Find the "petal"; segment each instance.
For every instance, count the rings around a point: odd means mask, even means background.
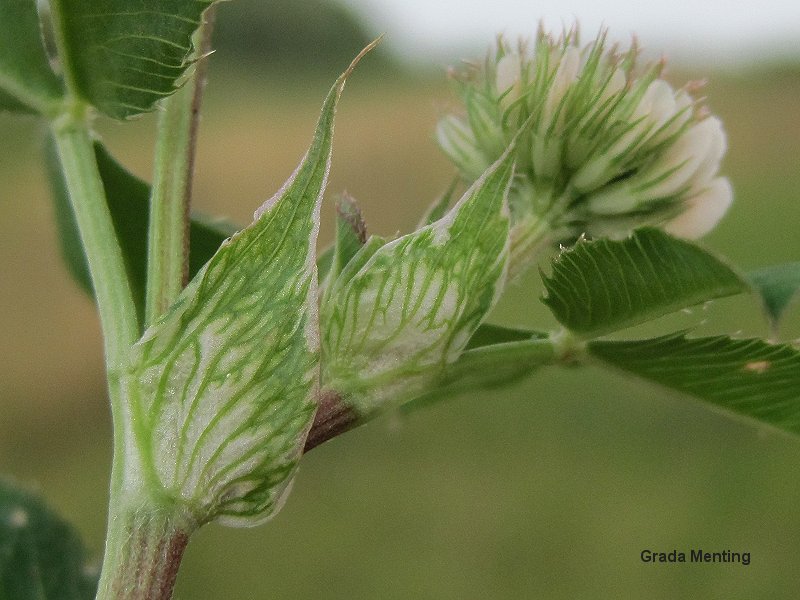
[[[516,53],[507,53],[496,63],[495,80],[496,89],[499,94],[503,94],[516,85],[520,79],[521,67],[520,56]],[[511,92],[509,95],[518,95],[518,89]]]
[[[637,181],[641,182],[642,193],[641,197],[646,200],[651,200],[671,196],[681,191],[700,168],[709,154],[710,149],[717,135],[716,131],[720,126],[718,120],[712,117],[704,120],[692,126],[673,143],[654,163],[650,168],[636,176]]]
[[[704,235],[716,226],[732,203],[733,193],[731,185],[727,178],[717,178],[701,193],[686,201],[687,209],[682,213],[665,224],[664,229],[669,233],[683,238],[695,239]]]
[[[599,100],[598,105],[601,106],[605,105],[606,101],[610,98],[624,89],[627,82],[627,77],[622,69],[616,68],[605,87]]]
[[[727,149],[727,139],[720,120],[715,117],[710,117],[705,120],[709,122],[710,138],[711,138],[708,152],[692,178],[692,183],[693,187],[699,189],[703,187],[716,176],[718,170],[722,159]]]
[[[441,148],[464,174],[474,179],[480,176],[487,166],[486,162],[477,146],[475,136],[470,127],[461,119],[453,115],[448,115],[439,121],[436,128],[436,138]]]
[[[646,91],[645,96],[649,96],[651,106],[648,118],[652,124],[655,131],[663,126],[676,112],[676,105],[675,94],[671,86],[666,82],[662,80],[656,80],[651,83]]]
[[[569,88],[576,80],[581,64],[581,55],[579,49],[573,46],[569,46],[564,52],[561,58],[552,82],[548,91],[543,114],[542,123],[538,129],[542,130],[549,126],[550,121],[557,110]]]

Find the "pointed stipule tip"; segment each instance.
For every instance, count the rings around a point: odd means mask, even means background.
[[[343,80],[347,78],[352,72],[364,56],[374,49],[383,39],[386,34],[382,33],[359,52],[342,75],[340,79]]]

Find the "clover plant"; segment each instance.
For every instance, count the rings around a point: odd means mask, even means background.
[[[772,266],[747,275],[693,241],[716,225],[733,200],[731,184],[718,172],[726,147],[725,129],[688,87],[675,89],[661,77],[661,64],[641,64],[637,48],[609,47],[604,31],[584,45],[574,29],[555,37],[540,30],[535,39],[514,45],[501,38],[484,60],[452,72],[464,107],[440,121],[436,137],[462,180],[432,205],[416,230],[392,239],[368,234],[356,201],[344,196],[338,203],[335,245],[318,253],[317,235],[331,159],[335,112],[346,81],[373,42],[329,88],[308,151],[282,188],[256,209],[252,223],[242,229],[221,227],[190,215],[192,158],[210,29],[206,21],[212,2],[204,0],[48,0],[0,0],[0,109],[36,115],[49,127],[47,161],[65,255],[76,280],[95,297],[103,332],[114,441],[107,539],[99,582],[84,572],[85,552],[75,534],[35,498],[8,482],[0,484],[0,598],[169,599],[184,549],[195,531],[210,521],[247,527],[269,520],[284,502],[304,453],[396,406],[414,408],[463,391],[508,385],[545,365],[605,365],[686,393],[708,404],[800,435],[800,353],[791,343],[674,332],[655,338],[631,339],[624,329],[715,298],[750,292],[762,304],[774,328],[800,285],[800,263]],[[159,110],[152,184],[139,181],[115,160],[92,130],[95,119],[123,119]],[[562,327],[555,331],[512,330],[486,321],[511,280],[543,260],[544,301]]]

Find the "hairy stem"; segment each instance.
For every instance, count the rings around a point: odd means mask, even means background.
[[[168,512],[143,513],[133,510],[120,512],[110,521],[102,575],[96,600],[169,600],[172,596],[180,564],[191,533],[195,529],[191,522]]]
[[[189,219],[196,141],[200,107],[206,76],[207,61],[203,57],[209,50],[214,13],[208,10],[203,23],[194,35],[197,61],[191,79],[164,102],[158,123],[153,181],[150,202],[150,219],[148,237],[148,263],[145,311],[145,327],[151,325],[172,304],[186,284],[188,275]]]
[[[121,250],[108,207],[102,182],[96,163],[94,150],[86,118],[86,109],[82,106],[75,106],[73,114],[63,115],[53,122],[52,131],[68,191],[72,209],[74,213],[85,252],[94,289],[104,337],[106,365],[109,372],[116,372],[123,368],[130,347],[138,337],[138,326],[135,308]]]

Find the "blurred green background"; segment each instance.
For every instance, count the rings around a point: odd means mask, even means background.
[[[512,389],[458,398],[407,416],[391,415],[325,445],[306,456],[287,506],[269,525],[245,531],[206,526],[191,543],[178,581],[177,599],[422,598],[441,599],[530,598],[796,598],[800,583],[800,439],[710,411],[697,401],[599,369],[544,369]],[[79,528],[96,555],[102,550],[111,444],[98,325],[91,302],[71,283],[60,261],[47,189],[39,159],[41,130],[34,122],[1,116],[0,168],[0,332],[0,471],[42,492],[49,502]],[[212,60],[197,161],[196,208],[246,224],[255,208],[281,185],[305,150],[326,88],[368,38],[351,14],[326,2],[227,3],[219,10],[218,51]],[[451,177],[451,169],[436,147],[431,133],[438,116],[455,104],[441,65],[412,69],[383,50],[367,58],[349,82],[339,111],[329,198],[346,189],[360,201],[371,232],[388,235],[409,230]],[[730,149],[724,168],[735,184],[734,209],[704,243],[744,268],[800,258],[800,65],[788,63],[713,73],[675,72],[676,83],[708,75],[708,104],[726,123]],[[666,332],[671,326],[695,327],[698,333],[738,332],[763,336],[767,331],[752,300],[739,297],[647,327],[647,332]],[[105,142],[134,172],[149,179],[154,118],[148,116],[131,123],[98,123]],[[509,290],[493,318],[494,322],[541,327],[553,326],[539,300],[539,279],[532,274]],[[639,560],[641,550],[697,549],[751,551],[752,565],[647,565]],[[786,341],[800,337],[797,309],[782,332]],[[323,212],[322,244],[331,240],[331,200]]]

